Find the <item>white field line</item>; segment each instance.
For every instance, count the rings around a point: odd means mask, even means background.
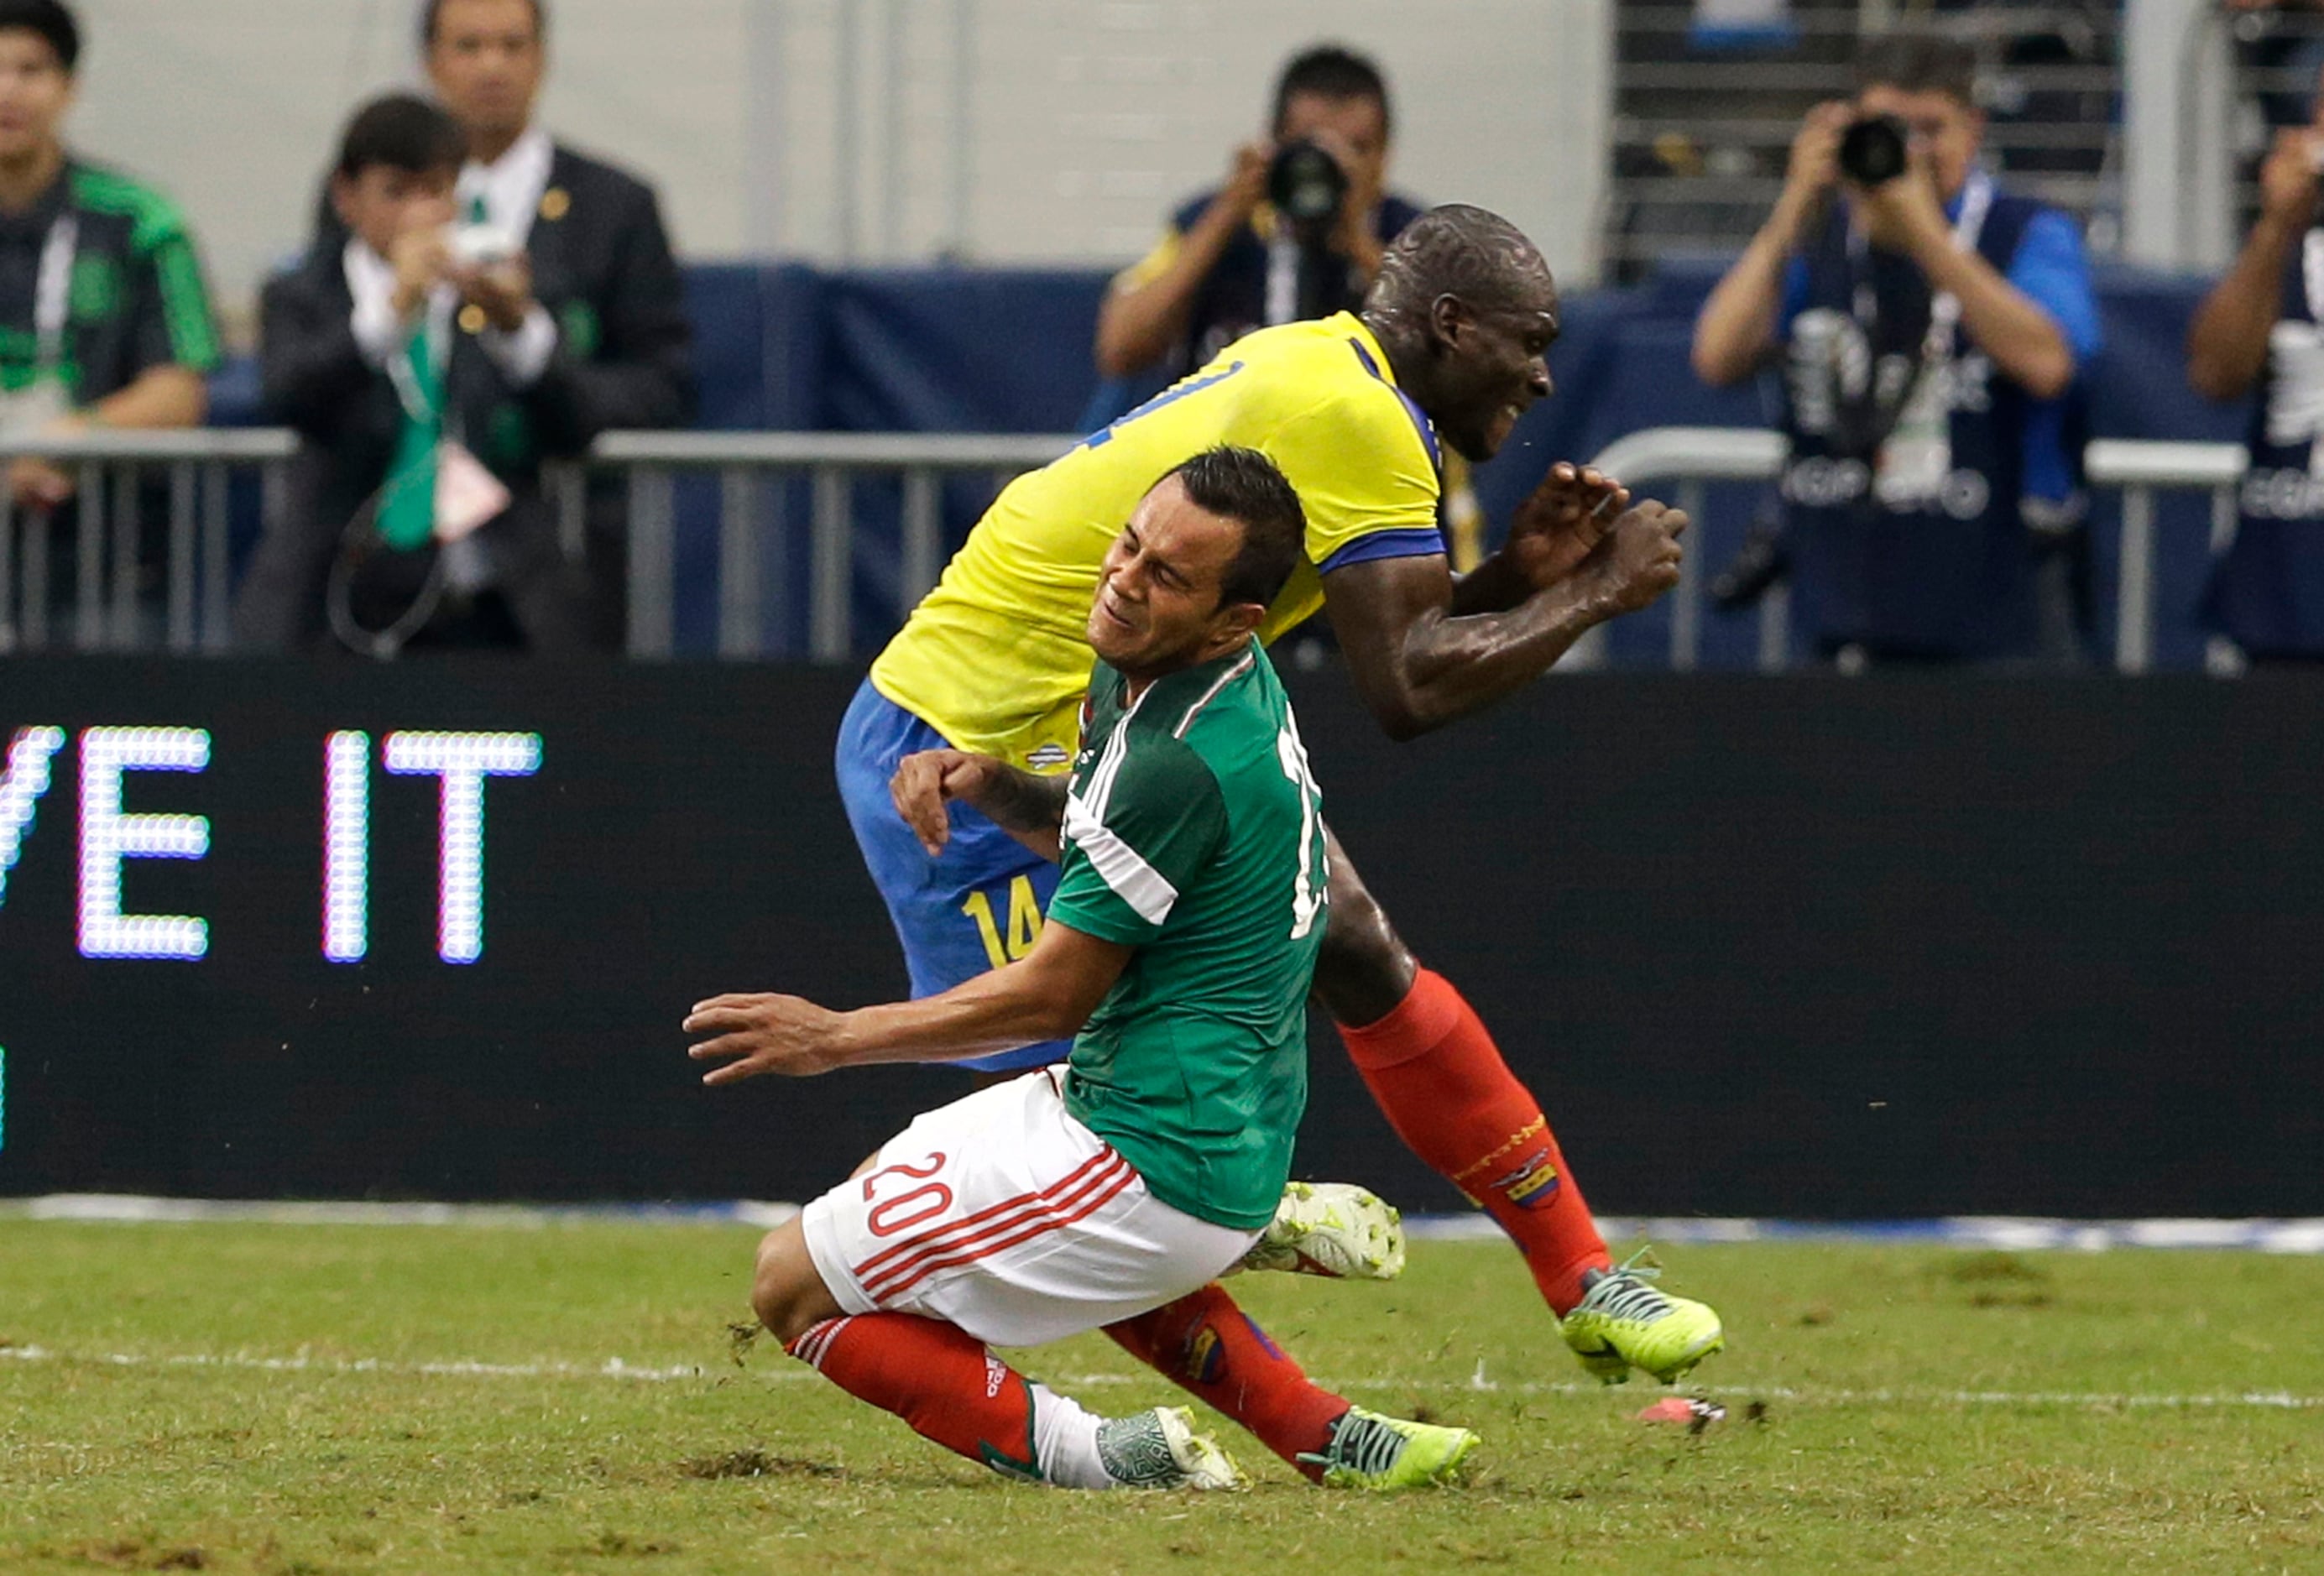
[[[2017,1251],[2047,1249],[2093,1252],[2121,1249],[2211,1249],[2301,1255],[2324,1255],[2324,1218],[2216,1220],[2178,1219],[2085,1221],[2028,1217],[1958,1217],[1882,1221],[1822,1222],[1742,1218],[1600,1216],[1598,1226],[1608,1239],[1649,1239],[1667,1245],[1849,1241]],[[657,1225],[776,1227],[798,1212],[796,1204],[743,1200],[672,1204],[527,1205],[348,1201],[235,1201],[109,1194],[55,1194],[0,1201],[0,1220],[131,1223],[235,1222],[297,1225],[456,1226],[531,1230],[600,1222]],[[1414,1240],[1504,1240],[1486,1215],[1412,1215],[1405,1219],[1406,1232]]]
[[[615,1356],[596,1366],[556,1362],[508,1363],[463,1359],[427,1361],[263,1356],[242,1353],[74,1353],[24,1344],[0,1348],[0,1361],[124,1368],[438,1378],[610,1379],[648,1383],[682,1382],[712,1377],[702,1365],[633,1365]],[[1711,1385],[1682,1387],[1683,1392],[1823,1405],[1944,1405],[1987,1407],[2191,1410],[2233,1409],[2324,1410],[2324,1396],[2281,1392],[2168,1394],[1946,1389],[1935,1387],[1802,1388],[1786,1386]],[[1323,1376],[1317,1382],[1339,1390],[1474,1392],[1516,1396],[1608,1396],[1605,1386],[1575,1381],[1497,1381],[1487,1378],[1480,1368],[1469,1378]],[[1102,1373],[1050,1376],[1051,1381],[1066,1389],[1149,1384],[1152,1376]],[[753,1369],[752,1378],[779,1382],[807,1382],[820,1378],[812,1369],[787,1365]]]

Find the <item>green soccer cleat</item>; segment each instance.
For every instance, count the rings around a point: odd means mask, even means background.
[[[1322,1452],[1300,1454],[1298,1461],[1323,1466],[1322,1482],[1328,1487],[1388,1491],[1445,1485],[1456,1481],[1462,1465],[1481,1442],[1471,1431],[1398,1419],[1354,1406],[1333,1424],[1331,1439]]]
[[[1236,1268],[1313,1275],[1333,1278],[1384,1280],[1396,1278],[1406,1266],[1406,1244],[1398,1211],[1366,1189],[1347,1184],[1292,1181],[1286,1185],[1274,1219]]]
[[[1715,1310],[1702,1303],[1668,1295],[1650,1284],[1660,1269],[1640,1263],[1646,1257],[1644,1249],[1625,1264],[1600,1273],[1587,1286],[1583,1301],[1561,1321],[1562,1334],[1588,1372],[1607,1385],[1627,1382],[1633,1365],[1668,1386],[1724,1346],[1722,1324]]]
[[[1215,1442],[1194,1432],[1193,1415],[1189,1408],[1166,1406],[1099,1423],[1096,1442],[1100,1463],[1117,1487],[1152,1489],[1240,1490],[1249,1485],[1239,1467]]]

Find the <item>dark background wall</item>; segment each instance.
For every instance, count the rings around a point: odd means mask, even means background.
[[[1293,680],[1332,819],[1416,949],[1467,990],[1546,1105],[1591,1202],[1604,1211],[1868,1217],[1954,1212],[2324,1214],[2324,1064],[2316,1032],[2324,925],[2324,685],[2302,681],[1575,677],[1411,747],[1384,743],[1329,670]],[[0,666],[0,738],[24,725],[177,724],[210,730],[208,771],[129,775],[127,809],[208,816],[208,858],[127,864],[125,908],[207,917],[210,953],[198,963],[85,960],[75,946],[78,745],[68,744],[0,901],[1,1194],[115,1189],[193,1194],[648,1199],[807,1196],[835,1178],[913,1112],[961,1087],[943,1070],[876,1070],[710,1093],[697,1088],[676,1025],[690,1001],[720,990],[779,988],[850,1005],[899,989],[903,970],[830,788],[829,743],[853,679],[838,672],[695,666],[571,669],[445,663],[378,668],[81,660]],[[378,770],[379,737],[420,727],[539,732],[540,772],[487,784],[484,954],[466,967],[436,957],[437,782]],[[349,727],[373,733],[371,954],[360,965],[327,963],[319,951],[323,741]],[[1324,1030],[1300,1168],[1372,1182],[1415,1208],[1456,1202],[1389,1137]]]

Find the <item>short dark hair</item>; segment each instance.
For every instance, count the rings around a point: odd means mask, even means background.
[[[352,180],[368,168],[384,166],[411,173],[458,169],[466,159],[466,141],[457,124],[439,106],[414,95],[398,92],[376,97],[357,112],[344,132],[335,172]]]
[[[1941,92],[1964,106],[1974,106],[1978,62],[1975,48],[1965,41],[1932,32],[1906,30],[1877,35],[1865,41],[1858,51],[1856,71],[1858,90],[1882,85],[1910,93]]]
[[[1160,480],[1178,477],[1191,502],[1210,514],[1235,521],[1243,527],[1243,541],[1221,580],[1221,606],[1248,603],[1269,606],[1280,593],[1304,555],[1305,517],[1297,494],[1280,469],[1265,455],[1254,449],[1222,445],[1200,452],[1176,466]]]
[[[440,14],[446,0],[424,0],[421,16],[420,40],[423,49],[432,46],[436,41],[440,23]],[[536,35],[545,37],[549,25],[547,0],[530,0],[534,20]]]
[[[1384,132],[1393,127],[1388,88],[1382,73],[1370,58],[1337,44],[1322,44],[1299,52],[1284,66],[1276,84],[1272,125],[1279,134],[1292,97],[1304,94],[1340,99],[1369,98],[1380,107]]]
[[[72,12],[60,0],[0,0],[0,32],[28,31],[42,36],[51,46],[68,76],[76,70],[81,45],[79,28]]]
[[[1471,205],[1452,204],[1434,207],[1407,225],[1388,249],[1366,301],[1366,311],[1423,320],[1437,297],[1451,294],[1480,309],[1503,307],[1526,300],[1549,275],[1545,261],[1523,232],[1501,216]]]

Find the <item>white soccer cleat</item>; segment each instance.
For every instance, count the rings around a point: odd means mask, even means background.
[[[1287,1183],[1273,1221],[1238,1265],[1238,1269],[1314,1275],[1333,1278],[1388,1280],[1399,1276],[1406,1264],[1406,1243],[1398,1211],[1366,1189],[1350,1184],[1294,1182]]]
[[[1166,1406],[1099,1423],[1096,1448],[1103,1469],[1117,1487],[1152,1489],[1240,1490],[1248,1487],[1247,1479],[1230,1456],[1215,1442],[1194,1432],[1193,1415],[1188,1408]]]

